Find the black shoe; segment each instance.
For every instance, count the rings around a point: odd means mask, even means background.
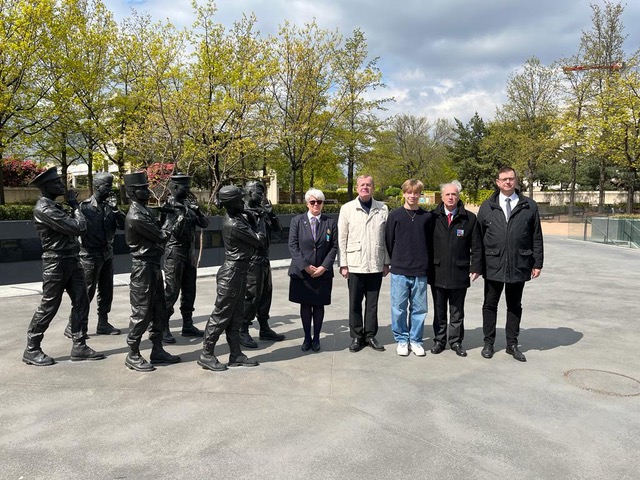
[[[319,352],[321,348],[320,347],[320,342],[318,341],[313,341],[311,345],[311,350],[312,348],[313,352]]]
[[[204,333],[204,332],[196,327],[192,324],[188,325],[183,325],[181,332],[181,336],[184,337],[203,337]]]
[[[139,353],[137,354],[129,353],[125,360],[125,365],[130,369],[140,372],[145,372],[154,371],[155,367],[146,361]]]
[[[83,361],[87,360],[91,361],[104,359],[105,357],[103,354],[95,351],[85,344],[74,343],[72,348],[70,357],[71,361]]]
[[[246,355],[241,355],[234,358],[230,356],[228,366],[231,367],[254,367],[260,365],[257,361],[249,359]]]
[[[246,348],[250,348],[253,349],[258,348],[258,345],[251,336],[248,332],[241,331],[239,335],[239,340],[241,345]]]
[[[481,352],[482,357],[488,359],[492,358],[494,354],[494,349],[493,344],[487,343],[484,346],[483,350]]]
[[[262,330],[262,328],[259,332],[259,339],[262,340],[269,340],[278,342],[281,341],[285,340],[285,335],[279,334],[272,330],[271,329],[267,330]]]
[[[46,354],[39,348],[35,349],[26,348],[23,354],[22,361],[28,365],[41,366],[49,366],[55,364],[55,360],[51,357]]]
[[[367,339],[366,343],[372,348],[377,351],[385,351],[385,347],[379,343],[375,337],[370,337],[372,338]]]
[[[455,343],[451,345],[451,350],[453,350],[458,356],[462,357],[466,357],[467,353],[460,343]]]
[[[361,351],[365,346],[365,345],[364,341],[360,338],[353,338],[351,343],[349,347],[349,351],[353,353]]]
[[[159,346],[154,345],[150,356],[150,360],[151,364],[173,364],[181,362],[181,357],[179,356],[173,355],[165,351],[160,344]]]
[[[213,371],[224,371],[228,369],[226,365],[218,361],[218,359],[213,355],[201,354],[200,358],[197,360],[197,364],[201,366],[203,369],[207,369]]]
[[[96,332],[97,335],[117,335],[121,334],[121,330],[114,327],[109,323],[107,321],[106,323],[97,325]]]
[[[168,344],[175,344],[176,340],[169,329],[168,328],[163,332],[162,341],[163,343]]]
[[[442,343],[438,342],[434,342],[434,344],[430,350],[432,354],[438,354],[442,353],[445,349],[445,345]]]
[[[307,341],[303,342],[301,349],[303,352],[309,351],[311,348],[311,342]]]
[[[505,349],[506,353],[513,356],[513,358],[521,362],[526,362],[526,358],[524,354],[519,350],[517,345],[510,345]]]

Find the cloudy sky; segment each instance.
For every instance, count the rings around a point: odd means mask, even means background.
[[[476,110],[485,119],[491,119],[497,107],[505,101],[505,87],[509,76],[531,56],[536,56],[545,64],[577,53],[582,31],[591,28],[591,3],[604,4],[600,0],[277,0],[216,0],[218,22],[229,26],[245,13],[256,13],[259,31],[265,34],[275,33],[284,20],[301,25],[315,18],[320,27],[333,30],[337,29],[346,37],[356,28],[362,29],[367,39],[371,56],[378,57],[386,89],[382,96],[394,96],[397,102],[390,105],[387,114],[408,113],[429,118],[458,118],[466,123]],[[193,21],[191,0],[103,0],[118,21],[130,14],[132,7],[140,13],[147,13],[157,20],[169,19],[177,27],[189,27]],[[625,49],[628,55],[640,48],[640,2],[632,0],[626,6],[622,19],[627,37]]]

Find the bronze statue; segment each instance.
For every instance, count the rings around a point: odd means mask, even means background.
[[[258,362],[251,360],[241,351],[239,339],[243,316],[243,303],[245,295],[247,274],[255,250],[264,246],[266,239],[264,222],[256,224],[253,215],[244,212],[244,190],[235,186],[224,186],[218,194],[218,204],[226,209],[222,230],[222,237],[225,248],[225,261],[218,271],[216,279],[217,283],[217,296],[214,308],[206,325],[202,353],[197,363],[205,369],[216,371],[226,370],[227,366],[218,361],[214,353],[215,346],[221,334],[225,332],[230,350],[228,367],[245,366],[250,367],[257,366]]]
[[[76,237],[85,234],[87,227],[86,220],[80,210],[76,192],[70,190],[67,195],[67,202],[72,209],[72,213],[68,213],[54,199],[65,194],[65,188],[56,168],[52,167],[36,177],[31,183],[40,189],[42,196],[38,200],[33,210],[35,228],[42,242],[43,292],[41,303],[34,314],[27,331],[27,345],[22,359],[27,365],[46,366],[55,364],[55,360],[42,351],[41,344],[45,332],[59,309],[63,293],[67,292],[71,299],[71,336],[73,343],[70,356],[72,361],[97,360],[105,358],[103,354],[96,352],[86,345],[85,333],[87,329],[89,306],[84,274],[78,256],[80,248]]]
[[[112,189],[113,185],[113,174],[98,171],[93,177],[93,195],[88,199],[81,202],[79,207],[87,223],[87,230],[80,238],[80,259],[84,272],[89,303],[91,303],[97,291],[97,311],[98,321],[96,331],[96,335],[117,335],[122,332],[109,323],[108,316],[112,306],[114,281],[113,243],[116,231],[124,229],[125,214],[118,209]],[[64,333],[67,337],[71,338],[71,318]]]
[[[132,200],[125,222],[125,239],[131,250],[132,260],[132,267],[130,279],[130,299],[132,312],[127,340],[130,350],[124,365],[133,370],[143,372],[156,370],[152,364],[181,362],[181,358],[170,354],[164,350],[162,343],[162,335],[168,321],[161,267],[161,259],[164,253],[164,247],[171,234],[171,226],[168,222],[162,226],[147,204],[150,194],[146,174],[141,172],[123,175],[128,197]],[[149,338],[153,345],[150,358],[151,364],[142,357],[139,348],[142,336],[150,326]]]
[[[245,211],[254,215],[256,223],[264,222],[266,230],[266,240],[264,246],[256,249],[251,259],[251,263],[247,277],[247,285],[244,306],[244,318],[240,333],[240,343],[247,348],[257,348],[258,345],[249,333],[249,327],[256,316],[259,324],[259,338],[263,340],[282,341],[286,337],[272,330],[268,323],[273,291],[271,270],[269,256],[271,231],[276,232],[281,231],[281,226],[277,217],[273,212],[271,203],[264,198],[265,187],[260,181],[251,181],[246,184],[247,196],[245,200]]]
[[[190,199],[190,188],[191,176],[177,174],[170,177],[169,189],[171,194],[165,207],[166,217],[172,226],[172,233],[167,243],[166,248],[164,265],[165,281],[165,292],[168,320],[173,315],[175,304],[180,294],[180,310],[183,324],[181,333],[182,337],[203,337],[203,332],[193,325],[193,314],[196,295],[197,266],[196,241],[196,231],[198,227],[205,228],[209,225],[209,220],[199,209],[198,205]],[[168,323],[163,335],[163,342],[168,343],[176,343],[175,339],[171,333]]]

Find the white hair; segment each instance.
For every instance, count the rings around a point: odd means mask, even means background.
[[[453,181],[446,183],[442,184],[440,187],[441,194],[443,193],[445,188],[451,186],[455,187],[458,193],[459,194],[460,194],[462,190],[462,186],[460,182],[457,180],[453,180]]]
[[[308,202],[312,196],[313,197],[317,199],[324,201],[325,197],[322,191],[318,189],[312,188],[310,188],[305,194],[305,202]]]

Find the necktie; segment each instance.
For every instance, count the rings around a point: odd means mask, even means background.
[[[311,220],[311,226],[312,238],[315,240],[317,237],[317,223],[318,221],[316,217],[312,217]]]
[[[448,220],[448,225],[451,225],[452,221],[452,217],[453,215],[450,211],[447,216]]]
[[[511,215],[512,210],[511,209],[511,198],[507,198],[505,199],[506,203],[506,220],[508,221]]]

